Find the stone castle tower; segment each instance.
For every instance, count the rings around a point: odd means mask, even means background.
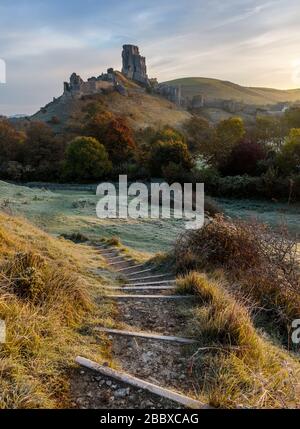
[[[122,57],[123,63],[122,72],[126,77],[144,85],[149,86],[149,81],[147,73],[146,62],[145,57],[141,56],[139,52],[139,47],[132,45],[124,45],[123,48]]]

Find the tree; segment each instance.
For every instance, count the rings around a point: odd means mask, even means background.
[[[216,150],[214,156],[215,159],[219,164],[223,164],[227,159],[233,149],[245,135],[245,129],[244,124],[242,119],[237,117],[233,117],[222,121],[218,124],[216,129],[217,137],[217,141]]]
[[[22,156],[23,145],[25,137],[23,133],[18,132],[9,121],[5,119],[1,119],[0,122],[0,165],[4,162],[14,161],[18,161]]]
[[[84,134],[95,138],[102,142],[108,152],[113,165],[119,165],[130,160],[134,157],[136,150],[136,145],[133,136],[133,132],[132,130],[124,119],[116,116],[109,112],[103,112],[92,115],[84,127]]]
[[[242,139],[233,149],[225,165],[223,166],[222,171],[223,174],[231,176],[248,174],[249,175],[256,175],[258,172],[258,163],[266,158],[266,154],[263,145],[252,140],[246,139]]]
[[[256,119],[254,134],[255,139],[262,144],[267,148],[273,149],[277,151],[280,150],[287,132],[285,121],[281,118],[269,116],[258,116]]]
[[[124,119],[120,118],[115,118],[110,122],[105,134],[103,142],[105,146],[114,165],[119,165],[132,159],[133,159],[136,152],[136,145],[134,140],[132,131]]]
[[[288,137],[287,137],[280,154],[278,155],[277,162],[279,168],[282,173],[289,175],[295,173],[300,173],[300,127],[291,129]]]
[[[84,135],[88,136],[93,137],[102,142],[104,142],[106,134],[109,128],[110,124],[114,118],[114,115],[108,111],[102,112],[97,111],[96,106],[95,109],[96,109],[94,114],[91,113],[93,112],[92,108],[92,104],[90,113],[86,117],[86,121],[83,128]]]
[[[212,152],[212,148],[216,143],[216,131],[214,127],[210,126],[209,122],[205,119],[199,116],[194,116],[185,124],[184,128],[187,135],[187,143],[190,150],[192,154],[197,155],[201,154],[209,158]]]
[[[171,143],[180,142],[186,143],[185,138],[180,132],[171,127],[167,126],[165,126],[162,130],[158,131],[154,136],[152,143],[155,143],[155,141],[159,141]]]
[[[149,158],[149,166],[152,176],[160,177],[163,173],[163,169],[167,167],[169,164],[173,164],[173,171],[174,169],[174,164],[179,165],[183,171],[188,171],[192,168],[193,164],[192,159],[190,154],[186,143],[179,138],[180,134],[178,134],[174,129],[174,132],[169,128],[162,131],[158,132],[156,138],[163,138],[163,140],[159,139],[154,142],[152,146],[151,151]]]
[[[300,107],[292,107],[286,111],[284,117],[288,130],[292,129],[293,128],[300,128]]]
[[[77,137],[71,142],[67,148],[66,155],[65,172],[66,178],[78,181],[82,180],[86,181],[95,180],[99,180],[106,176],[111,171],[112,167],[108,154],[104,146],[97,140],[91,137]]]
[[[55,135],[51,127],[42,122],[32,122],[27,130],[25,143],[24,146],[24,164],[30,166],[33,171],[31,174],[32,178],[40,180],[59,179],[60,174],[65,155],[65,143],[63,139]]]

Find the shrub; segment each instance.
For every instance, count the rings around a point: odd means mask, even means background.
[[[259,302],[261,307],[276,315],[278,326],[288,331],[291,321],[300,316],[300,301],[299,270],[296,258],[297,252],[297,245],[283,228],[278,235],[273,233],[268,226],[254,222],[234,221],[226,219],[218,214],[214,219],[200,230],[194,230],[186,233],[179,239],[175,248],[175,257],[178,270],[183,271],[199,268],[212,269],[221,268],[225,269],[235,286],[236,291],[250,295],[253,303]],[[188,254],[187,268],[183,267]]]

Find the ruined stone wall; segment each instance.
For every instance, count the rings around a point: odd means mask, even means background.
[[[115,86],[114,79],[105,75],[103,75],[98,78],[93,77],[87,80],[89,81],[84,81],[80,76],[75,73],[73,73],[70,78],[70,82],[64,82],[64,96],[80,97],[84,95],[88,95],[97,94],[109,90],[113,90]]]

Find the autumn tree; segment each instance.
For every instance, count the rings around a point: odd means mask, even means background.
[[[111,171],[112,167],[108,154],[104,146],[97,140],[91,137],[77,137],[68,145],[66,153],[65,174],[66,178],[77,181],[82,181],[99,180],[106,176]]]
[[[56,136],[51,128],[43,122],[32,122],[28,128],[26,134],[26,138],[24,146],[24,164],[30,166],[33,171],[32,178],[40,180],[58,179],[60,175],[65,153],[65,141],[60,137]]]
[[[102,142],[108,152],[113,165],[119,165],[127,162],[134,157],[136,150],[136,146],[133,135],[133,131],[124,118],[114,116],[111,112],[98,112],[94,115],[92,115],[84,127],[84,134],[95,138]]]
[[[23,144],[25,138],[24,134],[17,131],[9,121],[5,119],[1,119],[0,122],[0,165],[4,162],[13,161],[19,161],[22,157]]]
[[[103,142],[105,146],[114,165],[120,165],[123,163],[133,159],[136,151],[136,145],[134,140],[133,135],[132,129],[128,126],[127,122],[122,118],[115,118],[110,122],[107,130],[106,130]]]

